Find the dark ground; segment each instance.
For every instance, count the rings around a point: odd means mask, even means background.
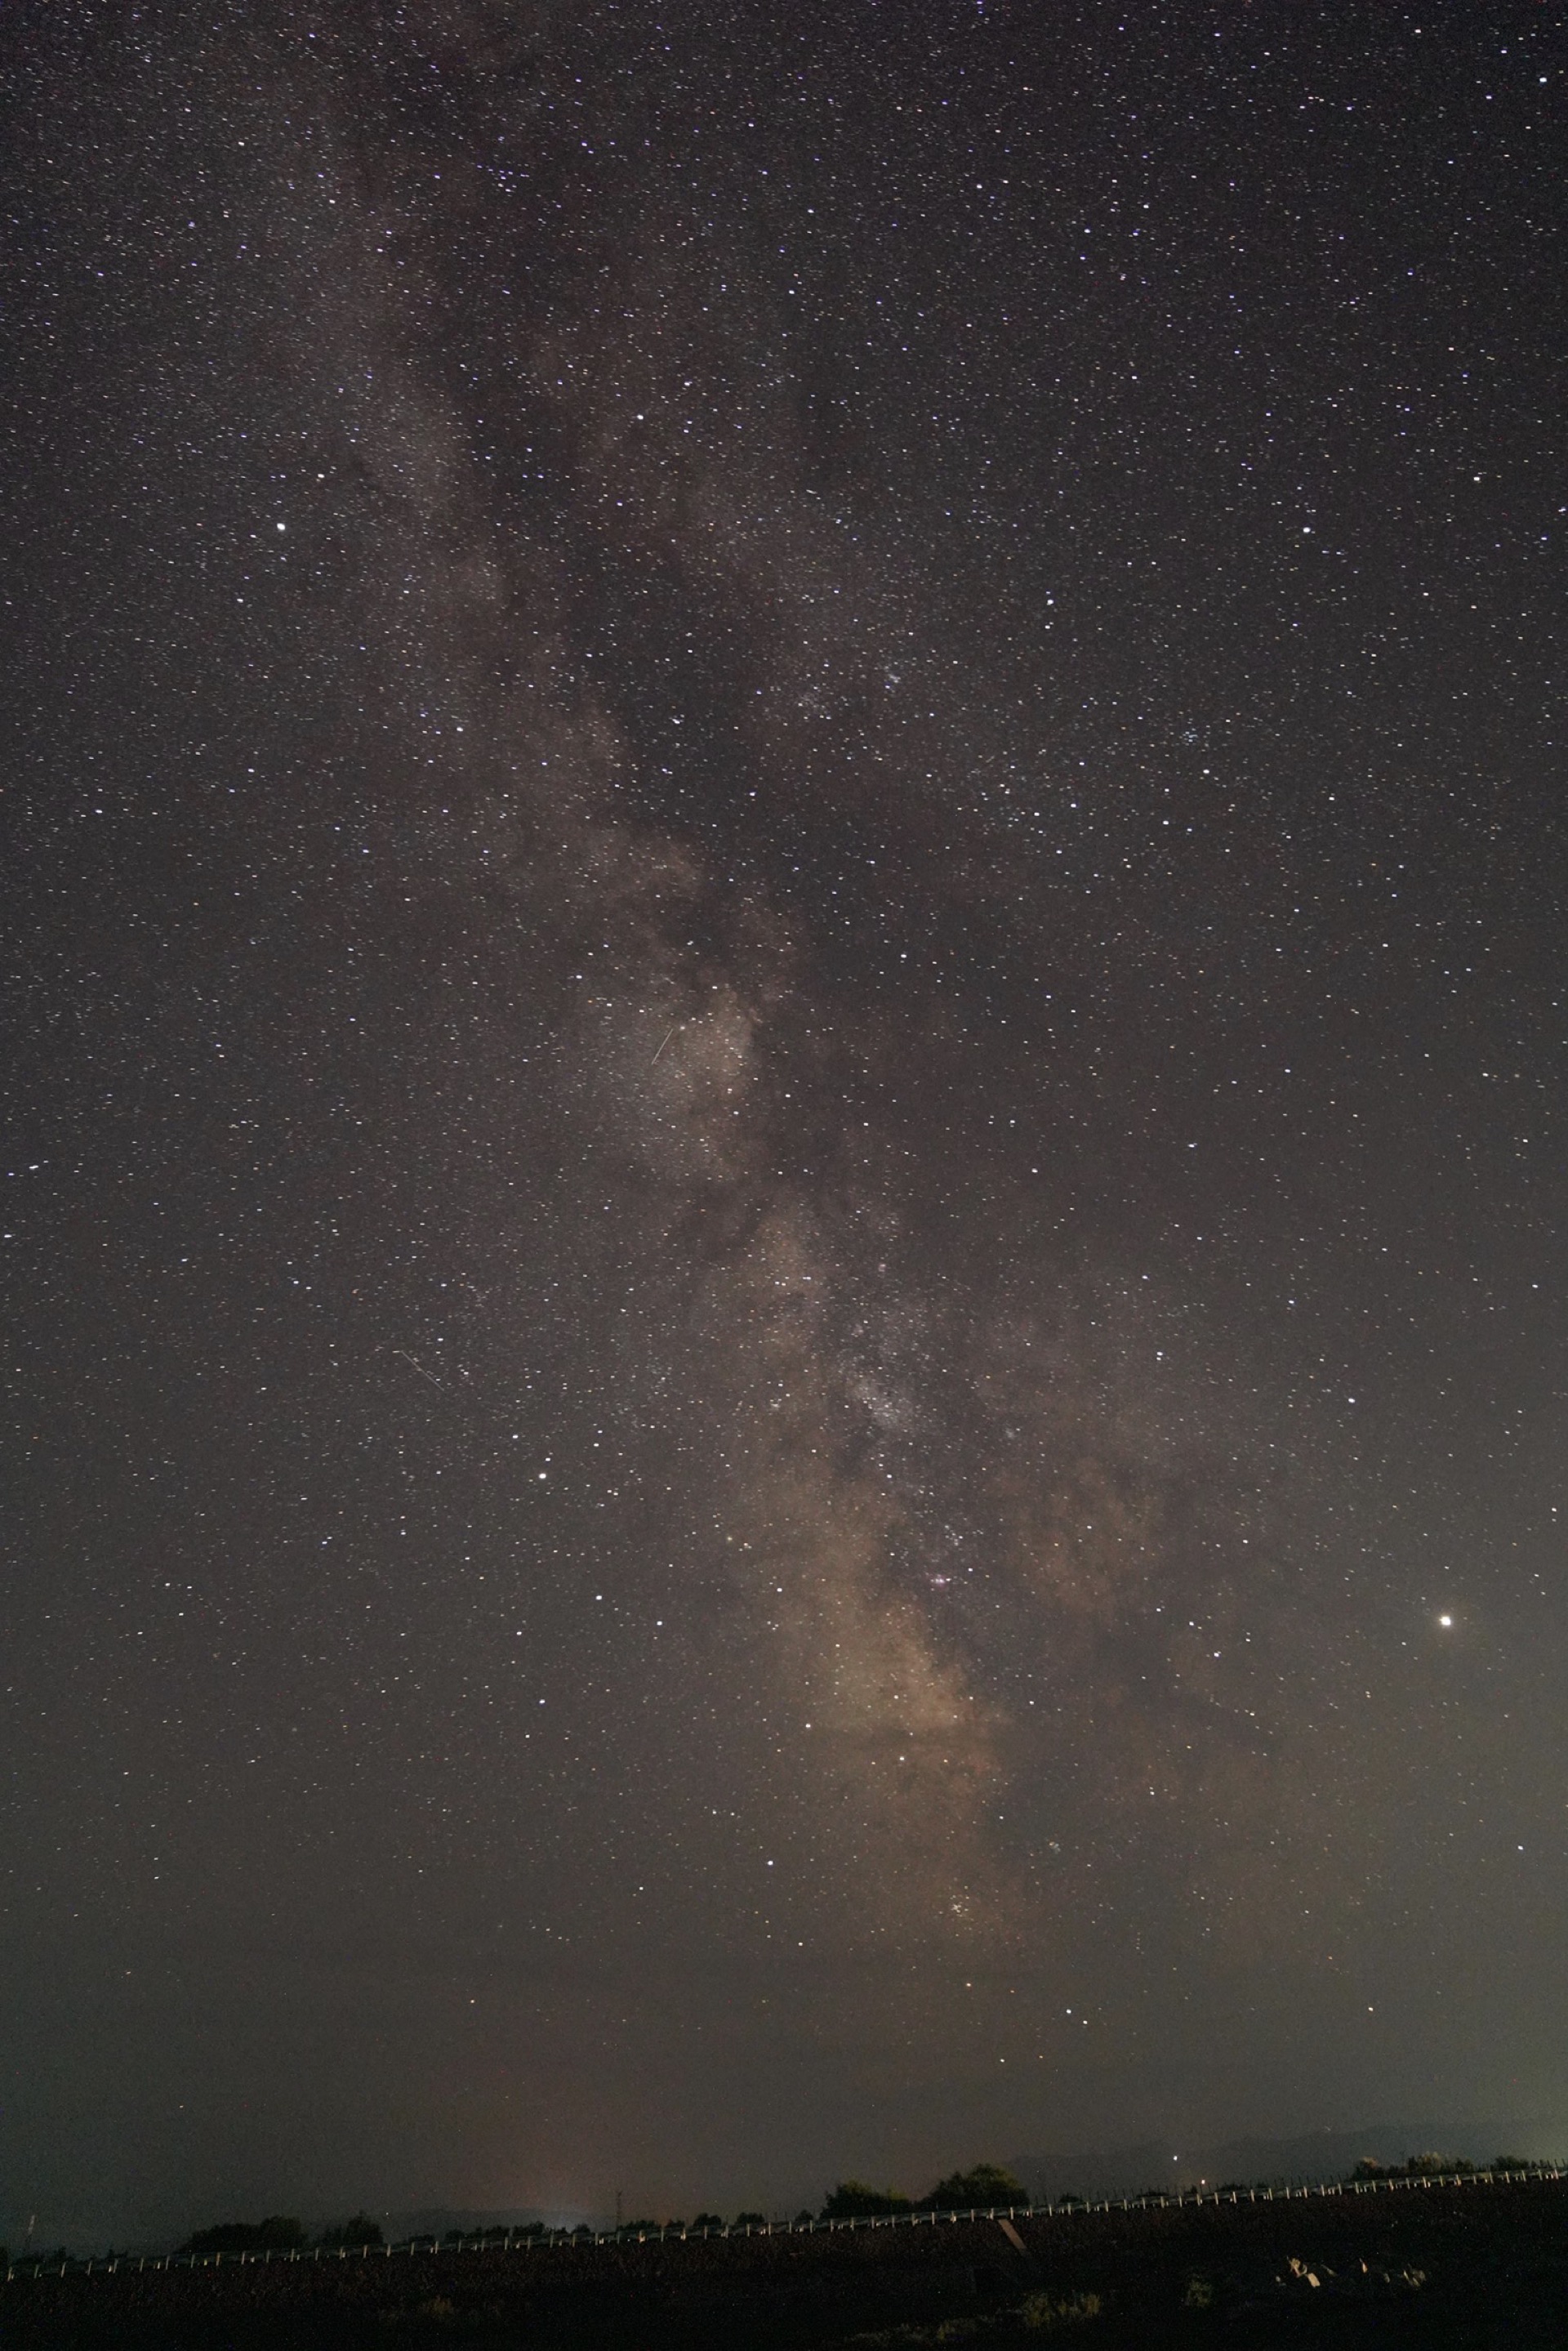
[[[1412,2351],[1563,2351],[1568,2345],[1568,2181],[1554,2180],[1020,2219],[1021,2254],[996,2221],[979,2220],[907,2230],[524,2250],[492,2249],[294,2264],[16,2279],[0,2291],[0,2343],[8,2351],[425,2351],[428,2346],[538,2346],[540,2351],[707,2351],[731,2346],[795,2351],[831,2346],[1008,2345],[1051,2340],[1108,2351],[1151,2346],[1408,2346]]]

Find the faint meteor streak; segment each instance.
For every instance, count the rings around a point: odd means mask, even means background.
[[[681,1024],[678,1020],[670,1026],[650,1062],[650,1068],[656,1064],[679,1028]]]

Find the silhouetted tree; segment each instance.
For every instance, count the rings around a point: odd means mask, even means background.
[[[195,2254],[295,2250],[306,2245],[306,2234],[298,2219],[274,2214],[254,2223],[234,2220],[193,2232],[183,2250]]]
[[[361,2210],[347,2220],[326,2231],[319,2241],[324,2249],[334,2250],[382,2244],[384,2241],[381,2229],[375,2220]]]
[[[1028,2191],[1011,2171],[988,2162],[945,2177],[921,2201],[925,2208],[936,2210],[968,2210],[1026,2204],[1029,2200]]]
[[[837,2183],[826,2199],[820,2217],[825,2220],[889,2216],[913,2210],[911,2199],[897,2191],[877,2189],[862,2181],[850,2179]]]

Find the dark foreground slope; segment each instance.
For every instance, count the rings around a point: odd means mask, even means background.
[[[1430,2187],[1401,2195],[1318,2194],[1303,2199],[1156,2207],[950,2221],[927,2228],[373,2256],[369,2259],[14,2279],[0,2291],[0,2346],[13,2351],[415,2351],[459,2345],[485,2351],[814,2351],[832,2346],[974,2345],[981,2351],[1048,2341],[1106,2351],[1148,2346],[1403,2346],[1425,2351],[1563,2351],[1568,2345],[1568,2179]]]

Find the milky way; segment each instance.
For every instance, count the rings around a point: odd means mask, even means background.
[[[793,2202],[849,2168],[903,2179],[1026,2149],[1432,2116],[1458,2129],[1568,2113],[1555,2022],[1563,1918],[1561,757],[1552,683],[1561,594],[1560,391],[1549,337],[1560,42],[1537,8],[1426,25],[1421,10],[974,9],[257,5],[75,11],[12,27],[10,522],[7,1625],[9,2081],[0,2226],[158,2231],[234,2206]]]

